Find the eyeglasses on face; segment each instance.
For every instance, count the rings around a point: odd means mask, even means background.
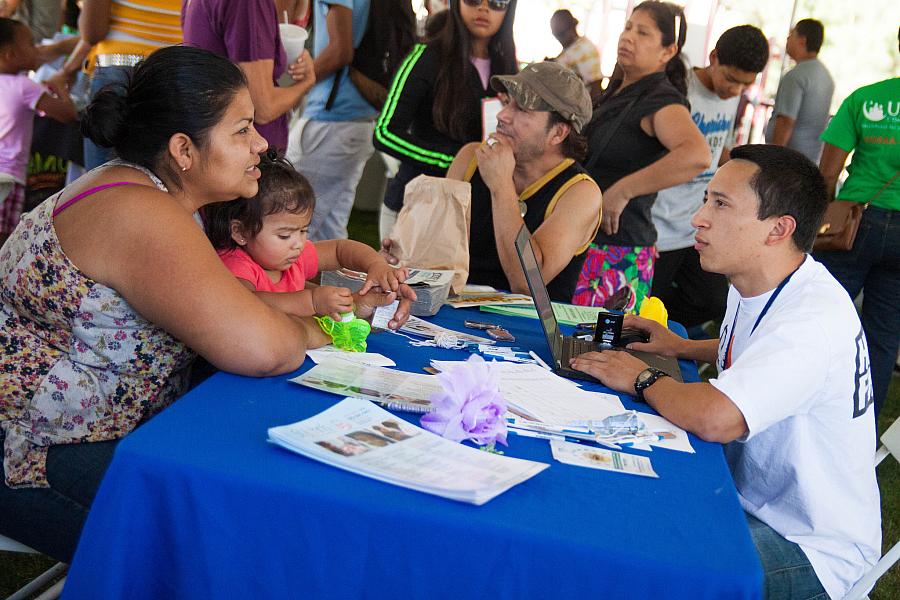
[[[487,0],[488,7],[492,10],[500,12],[506,11],[510,4],[511,0]],[[481,6],[483,0],[463,0],[466,5],[477,8]]]

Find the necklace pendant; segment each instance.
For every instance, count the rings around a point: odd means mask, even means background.
[[[519,199],[518,204],[520,215],[523,219],[525,217],[528,208],[526,203],[524,201],[520,200]]]

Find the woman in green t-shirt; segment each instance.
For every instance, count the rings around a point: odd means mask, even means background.
[[[900,304],[896,301],[900,293],[900,168],[900,79],[896,77],[857,89],[845,100],[821,137],[825,143],[819,166],[833,198],[838,178],[851,151],[854,157],[848,168],[849,176],[837,193],[836,199],[867,204],[852,250],[817,252],[815,258],[824,264],[854,299],[863,290],[862,321],[868,344],[875,405],[877,414],[886,395],[900,346]]]

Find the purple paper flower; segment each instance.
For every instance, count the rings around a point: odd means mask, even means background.
[[[420,423],[424,428],[453,441],[471,440],[480,445],[489,445],[499,442],[506,446],[506,427],[505,414],[507,410],[507,403],[500,393],[496,374],[491,365],[478,355],[472,355],[467,361],[438,376],[444,391],[432,394],[430,400],[437,410],[423,416]]]

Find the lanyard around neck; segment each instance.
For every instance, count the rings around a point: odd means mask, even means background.
[[[761,311],[754,324],[748,337],[753,335],[762,320],[773,304],[775,300],[790,280],[800,267],[798,267],[785,277],[775,289]],[[731,329],[724,362],[724,369],[730,368],[732,362],[731,357],[737,320],[740,310],[740,301],[736,310]]]

